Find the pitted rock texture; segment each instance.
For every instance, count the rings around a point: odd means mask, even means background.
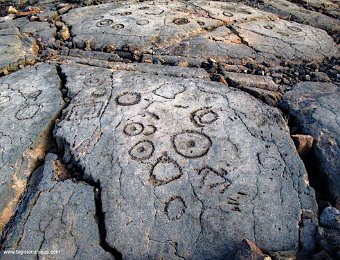
[[[19,71],[7,76],[0,78],[0,111],[1,115],[0,128],[0,194],[1,198],[0,207],[0,231],[2,231],[5,225],[13,214],[20,197],[24,190],[31,173],[37,167],[38,161],[44,159],[45,152],[52,145],[49,139],[49,133],[52,129],[54,122],[58,115],[64,104],[60,90],[60,82],[55,65],[44,64]]]
[[[143,73],[97,69],[87,66],[63,65],[62,72],[67,78],[66,86],[72,99],[56,128],[55,134],[58,144],[66,149],[64,160],[74,162],[83,170],[84,177],[100,183],[102,188],[101,197],[107,234],[106,240],[109,245],[122,253],[123,258],[210,259],[233,258],[243,238],[250,239],[266,252],[277,251],[296,252],[299,242],[299,223],[303,209],[316,212],[314,193],[306,181],[306,172],[303,164],[296,152],[293,141],[289,137],[288,128],[278,110],[270,107],[243,92],[226,88],[218,83],[206,82],[195,79],[180,79]]]
[[[340,132],[339,128],[340,120],[339,116],[340,112],[340,107],[339,102],[340,94],[339,87],[330,83],[322,83],[306,82],[297,84],[288,92],[284,96],[284,107],[291,117],[291,119],[303,133],[313,136],[315,143],[313,147],[321,177],[327,185],[328,192],[333,200],[340,195],[340,150],[339,146],[340,142]]]
[[[29,256],[32,260],[36,257],[47,259],[112,259],[111,255],[103,250],[99,244],[100,243],[98,227],[96,221],[96,212],[94,200],[94,191],[92,187],[83,183],[76,183],[71,180],[67,180],[63,182],[57,182],[56,177],[56,171],[53,163],[58,157],[53,154],[47,154],[42,176],[34,194],[31,198],[26,209],[22,214],[22,218],[12,227],[2,248],[3,251],[10,250],[30,250],[34,249],[43,252],[56,252],[45,256],[33,254]],[[2,259],[14,259],[15,256],[0,254]]]
[[[290,61],[321,61],[328,57],[339,57],[339,51],[331,36],[330,36],[324,31],[311,26],[298,24],[299,23],[282,20],[277,20],[275,21],[267,21],[247,22],[235,25],[235,29],[243,39],[245,41],[257,51],[264,53],[265,56],[270,55]]]

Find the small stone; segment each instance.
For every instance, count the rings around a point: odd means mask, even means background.
[[[59,33],[61,38],[65,41],[69,40],[70,38],[70,34],[69,29],[65,26],[63,26]]]
[[[340,231],[340,211],[337,209],[333,207],[327,207],[323,212],[320,217],[320,223],[322,227],[333,229],[339,229]]]
[[[315,79],[317,81],[325,82],[329,82],[331,81],[327,74],[323,72],[312,72],[311,74],[314,80]]]
[[[265,255],[260,248],[259,248],[251,241],[247,239],[243,239],[242,242],[241,246],[237,253],[235,257],[236,260],[261,260],[265,259],[267,260],[271,259],[270,257]]]
[[[18,12],[18,10],[12,6],[9,6],[8,11],[9,14],[17,14]]]
[[[188,67],[189,65],[190,64],[186,61],[180,61],[177,65],[177,66],[182,67]]]
[[[310,75],[305,75],[304,77],[305,81],[310,81],[311,79]]]
[[[32,22],[36,21],[40,21],[40,18],[34,15],[30,17],[30,21]]]
[[[296,144],[298,154],[301,156],[306,156],[312,147],[313,143],[313,137],[309,135],[295,134],[297,135],[292,135],[292,139],[293,139],[295,144]]]

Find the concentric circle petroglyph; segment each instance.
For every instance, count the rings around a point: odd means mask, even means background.
[[[99,21],[96,23],[97,28],[98,27],[106,27],[112,24],[113,22],[113,20],[109,19],[104,19]]]
[[[175,18],[173,21],[174,24],[178,25],[182,25],[190,23],[190,21],[186,18]]]
[[[173,146],[177,153],[187,158],[198,158],[203,156],[207,154],[212,144],[210,137],[203,133],[198,132],[198,131],[191,130],[187,130],[175,135],[173,138]]]
[[[130,157],[134,160],[144,160],[149,159],[152,155],[154,151],[154,146],[152,142],[148,140],[142,140],[144,141],[140,141],[133,146],[129,151]]]
[[[128,124],[124,127],[123,131],[126,135],[130,136],[134,136],[138,135],[143,132],[144,128],[143,124],[135,122],[133,122]]]
[[[116,30],[120,30],[124,28],[125,26],[122,24],[116,24],[111,27]]]
[[[214,122],[218,119],[218,114],[213,109],[209,108],[201,108],[191,113],[191,117],[190,115],[191,120],[196,126],[201,127],[210,124]]]

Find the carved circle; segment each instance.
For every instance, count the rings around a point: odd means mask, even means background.
[[[252,14],[252,12],[248,10],[244,9],[242,9],[238,12],[245,14],[249,14],[247,15]]]
[[[157,130],[156,126],[152,125],[147,125],[145,128],[144,132],[143,134],[147,136],[148,136],[156,132]]]
[[[148,140],[144,140],[137,143],[129,150],[129,153],[132,159],[135,160],[144,160],[149,159],[152,155],[154,151],[154,146],[152,142]]]
[[[190,21],[188,19],[184,18],[175,18],[173,21],[174,24],[178,25],[182,25],[190,23]]]
[[[187,130],[177,134],[173,137],[173,146],[177,153],[187,158],[198,158],[203,156],[207,154],[209,150],[212,145],[212,142],[210,138],[206,134],[191,130]]]
[[[125,26],[122,24],[116,24],[111,27],[116,30],[120,30],[124,28]]]
[[[104,16],[98,15],[99,16],[95,16],[94,15],[93,20],[99,20],[104,18]]]
[[[288,28],[292,31],[297,32],[301,32],[302,31],[301,28],[294,26],[288,26]]]
[[[290,36],[289,34],[285,32],[279,31],[278,33],[282,35],[283,36],[287,37]]]
[[[104,19],[96,23],[96,26],[99,27],[105,27],[111,25],[113,22],[113,20],[109,19]]]
[[[120,16],[127,16],[132,14],[132,12],[126,11],[118,14],[122,15]]]
[[[208,124],[210,124],[214,122],[218,119],[218,115],[216,112],[209,108],[202,108],[192,112],[190,117],[192,122],[197,126],[199,127],[203,127]]]
[[[116,102],[118,105],[125,106],[129,106],[134,105],[139,103],[141,99],[141,97],[140,93],[134,92],[124,92],[122,93],[116,97]]]
[[[205,24],[205,22],[201,21],[197,21],[197,22],[200,26],[204,26]]]
[[[273,28],[273,26],[271,25],[265,25],[264,28],[270,30],[274,29]]]
[[[164,211],[167,216],[169,220],[173,221],[178,220],[183,216],[187,207],[184,200],[180,196],[176,196],[171,198],[165,203],[165,206]]]
[[[39,105],[34,104],[32,105],[27,105],[18,111],[15,115],[15,117],[19,120],[31,119],[37,114],[40,109]]]
[[[93,91],[91,95],[95,97],[100,97],[105,95],[106,93],[106,89],[104,88],[100,88],[96,89],[95,91]]]
[[[0,104],[3,104],[9,102],[11,99],[11,97],[9,96],[0,96]]]
[[[143,132],[144,128],[143,124],[134,122],[132,123],[130,123],[125,126],[123,130],[124,133],[129,136],[134,136],[138,135]]]
[[[175,98],[178,94],[182,93],[186,90],[186,86],[179,84],[165,83],[153,91],[154,94],[158,96],[162,97],[166,99],[175,99]]]
[[[146,8],[149,10],[145,12],[145,14],[150,15],[159,15],[163,13],[164,11],[163,9],[157,8]]]
[[[38,91],[34,91],[28,94],[27,97],[27,98],[31,99],[36,100],[38,96],[40,96],[42,92],[42,90],[36,90]]]
[[[92,75],[88,76],[84,81],[84,84],[89,87],[99,86],[103,84],[104,83],[104,79],[98,78],[97,76]]]
[[[149,21],[145,19],[140,19],[142,20],[137,20],[136,23],[138,25],[145,25],[149,24]]]
[[[233,17],[233,14],[229,12],[225,11],[223,13],[224,16],[229,17]]]

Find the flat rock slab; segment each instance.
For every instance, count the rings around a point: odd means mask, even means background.
[[[284,106],[302,133],[310,135],[314,137],[314,152],[317,158],[317,163],[320,169],[325,182],[328,183],[328,192],[333,200],[340,195],[340,130],[339,126],[340,122],[340,103],[339,105],[340,92],[339,87],[333,84],[329,83],[303,82],[305,83],[299,83],[292,87],[292,90],[288,92],[284,95]]]
[[[295,21],[314,26],[315,27],[323,29],[329,32],[339,33],[340,29],[340,20],[333,18],[321,13],[305,9],[304,7],[298,5],[286,0],[274,0],[276,1],[268,0],[263,0],[262,2],[266,8],[270,8],[273,10],[277,10],[279,14],[280,14],[285,18],[292,17]],[[323,1],[319,1],[318,0],[319,4]],[[339,4],[338,7],[339,9]]]
[[[225,62],[241,64],[256,58],[256,52],[251,48],[242,43],[241,38],[238,36],[225,26],[221,26],[213,31],[208,33],[183,40],[177,44],[160,50],[155,51],[155,54],[179,56],[206,60],[211,58],[218,62],[227,63]]]
[[[307,25],[303,25],[293,22],[282,20],[277,20],[275,21],[267,21],[247,22],[233,26],[235,29],[246,42],[257,51],[261,52],[265,55],[274,55],[279,58],[283,58],[288,61],[292,62],[311,61],[321,61],[325,58],[334,56],[339,57],[339,51],[331,36],[330,36],[324,31]]]
[[[207,33],[207,30],[211,30],[225,24],[230,23],[263,17],[270,16],[270,14],[241,4],[222,3],[218,3],[210,1],[195,1],[183,2],[179,1],[171,2],[166,1],[158,2],[150,2],[130,4],[126,4],[118,3],[87,7],[73,10],[61,17],[72,29],[73,42],[80,48],[89,47],[93,49],[98,50],[107,48],[112,49],[122,49],[123,47],[151,52],[157,49],[171,46],[179,42],[183,39],[198,35]]]
[[[154,258],[175,259],[179,258],[208,259],[233,258],[243,238],[250,239],[265,251],[297,251],[299,242],[299,223],[302,210],[316,211],[314,192],[308,185],[304,165],[297,154],[286,124],[278,110],[270,107],[243,92],[228,88],[221,84],[193,79],[181,79],[144,73],[95,69],[89,66],[63,65],[62,70],[67,79],[66,86],[72,99],[55,130],[55,136],[59,145],[65,148],[64,160],[76,163],[83,171],[84,177],[100,183],[102,190],[101,196],[108,244],[122,253],[123,259]]]
[[[0,128],[0,195],[1,199],[0,206],[0,232],[12,215],[16,205],[21,195],[24,190],[31,172],[35,169],[38,159],[43,160],[45,151],[50,147],[48,135],[64,103],[59,88],[60,82],[55,65],[44,64],[22,70],[0,79],[0,111],[1,115]]]
[[[2,20],[0,20],[0,75],[4,74],[8,74],[8,72],[15,70],[21,65],[28,63],[32,63],[37,54],[39,48],[34,39],[30,37],[22,37],[17,27],[12,27],[10,26]]]
[[[20,221],[16,223],[7,235],[6,241],[0,251],[37,251],[37,254],[33,254],[25,255],[25,259],[36,259],[36,257],[48,257],[48,259],[112,259],[112,255],[104,251],[100,244],[99,232],[95,217],[96,217],[96,212],[93,187],[82,183],[76,183],[71,180],[60,182],[56,182],[56,170],[54,166],[54,162],[58,157],[53,154],[48,154],[46,158],[40,182],[21,217]],[[0,255],[1,259],[17,259],[17,255],[8,254],[4,255]],[[50,253],[44,256],[44,252]]]

